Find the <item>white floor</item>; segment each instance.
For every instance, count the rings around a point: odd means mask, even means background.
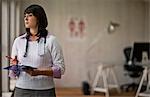
[[[11,79],[10,82],[10,90],[13,90],[15,86],[16,80],[15,79]],[[3,92],[2,95],[2,97],[11,97],[12,92]]]
[[[6,93],[2,93],[2,97],[11,97],[12,92],[8,92]]]

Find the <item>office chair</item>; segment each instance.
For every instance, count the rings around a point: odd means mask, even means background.
[[[136,90],[138,86],[138,83],[134,82],[134,79],[139,78],[141,76],[144,69],[142,66],[138,65],[131,59],[132,47],[126,47],[124,50],[125,59],[126,59],[124,66],[124,68],[127,72],[127,75],[132,78],[133,82],[128,84],[123,85],[121,88],[123,91],[125,88],[126,93],[127,92],[131,89],[132,90]]]

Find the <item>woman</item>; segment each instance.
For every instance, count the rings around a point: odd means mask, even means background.
[[[12,49],[12,53],[11,57],[13,58],[11,61],[12,64],[24,65],[33,67],[38,69],[26,69],[23,71],[21,71],[19,76],[17,76],[17,80],[15,89],[14,93],[14,97],[56,97],[55,90],[55,86],[53,80],[53,78],[61,78],[61,75],[64,74],[65,69],[64,60],[61,48],[56,39],[54,35],[48,34],[46,28],[48,24],[47,18],[44,10],[41,6],[37,5],[31,5],[25,9],[24,14],[24,22],[26,30],[25,34],[16,38],[13,45]],[[11,73],[10,75],[14,74],[14,72],[9,72]]]

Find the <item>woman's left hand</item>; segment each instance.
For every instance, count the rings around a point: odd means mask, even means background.
[[[38,74],[39,70],[37,69],[28,69],[26,70],[25,71],[25,72],[32,76],[36,76],[40,74]]]
[[[36,69],[28,69],[24,71],[27,72],[29,75],[34,76],[42,75],[49,76],[53,76],[53,73],[52,68],[40,68]]]

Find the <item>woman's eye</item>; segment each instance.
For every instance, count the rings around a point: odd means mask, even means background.
[[[31,14],[29,14],[29,16],[34,16]]]
[[[34,15],[32,14],[26,14],[25,16],[24,14],[24,19],[26,17],[30,17]]]

